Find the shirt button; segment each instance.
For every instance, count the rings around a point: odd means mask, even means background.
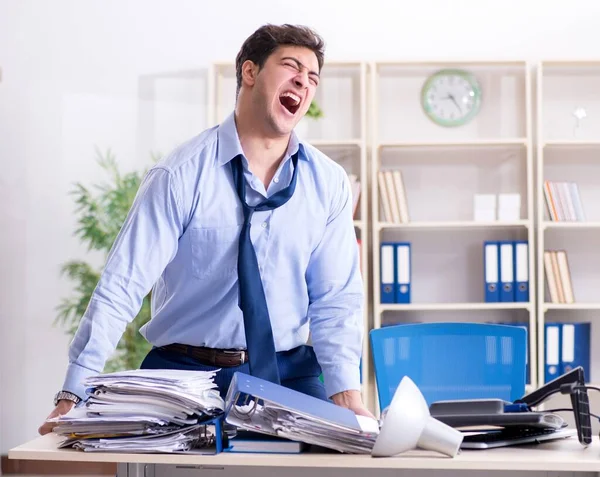
[[[267,222],[264,222],[261,224],[262,228],[267,228]]]
[[[280,182],[279,181],[279,178],[277,177],[276,177],[272,180],[276,183]]]

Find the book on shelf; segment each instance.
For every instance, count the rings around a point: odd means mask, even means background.
[[[566,251],[562,250],[555,251],[553,250],[546,250],[544,253],[544,268],[546,280],[550,297],[552,303],[573,304],[575,300],[572,284],[570,270]]]
[[[353,202],[353,217],[356,218],[356,212],[358,208],[359,201],[361,193],[361,184],[359,180],[357,175],[349,173],[348,175],[350,182],[352,196]]]
[[[378,172],[378,178],[379,196],[382,204],[383,212],[383,216],[380,221],[384,222],[399,223],[409,223],[409,214],[405,189],[402,174],[400,170],[387,170]]]
[[[547,211],[551,221],[585,221],[586,219],[577,184],[573,182],[559,182],[546,180],[544,183],[544,194]]]

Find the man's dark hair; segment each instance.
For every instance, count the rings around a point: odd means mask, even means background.
[[[249,60],[256,64],[261,69],[269,56],[280,46],[298,46],[307,48],[313,51],[317,57],[320,73],[324,60],[324,41],[316,32],[306,26],[285,24],[281,25],[266,24],[261,27],[245,40],[236,57],[236,77],[237,81],[236,96],[241,87],[242,81],[242,66],[245,61]]]

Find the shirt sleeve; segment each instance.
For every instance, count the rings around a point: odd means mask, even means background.
[[[99,281],[94,291],[69,348],[69,362],[63,388],[85,399],[84,379],[102,371],[107,360],[114,351],[127,326],[139,312],[143,300],[165,268],[175,255],[183,228],[181,202],[173,182],[173,173],[168,169],[156,165],[145,176],[139,188],[129,213],[109,253]]]
[[[314,349],[322,369],[327,396],[348,390],[361,390],[359,365],[362,352],[364,292],[356,233],[354,229],[352,199],[350,184],[346,174],[342,172],[332,205],[332,210],[322,239],[312,254],[306,273],[309,296],[308,316],[310,321],[311,337]]]

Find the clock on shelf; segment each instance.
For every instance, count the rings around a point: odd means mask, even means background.
[[[446,127],[454,127],[464,125],[473,119],[479,111],[481,102],[481,88],[475,76],[469,72],[461,69],[442,69],[429,76],[423,85],[421,92],[421,104],[426,115],[436,124]]]

